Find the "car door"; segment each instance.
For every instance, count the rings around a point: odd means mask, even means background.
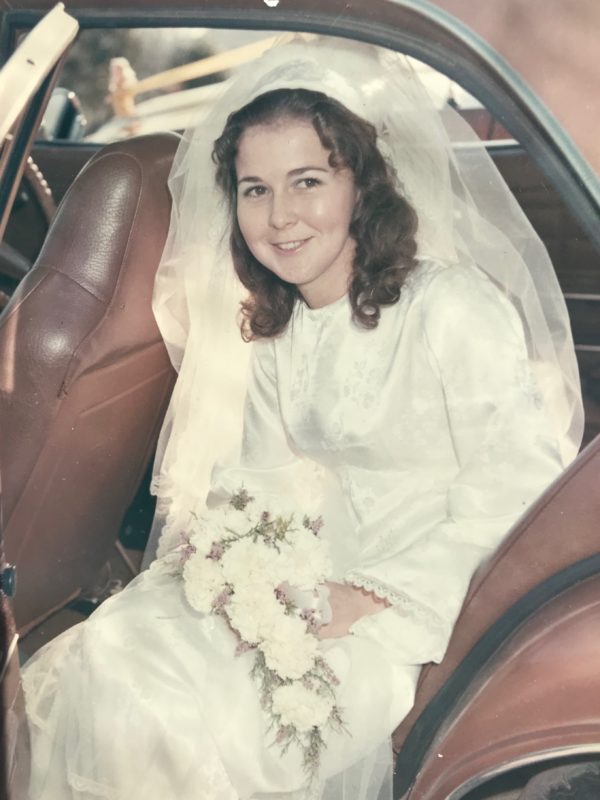
[[[77,22],[59,6],[42,19],[5,63],[0,74],[0,238],[8,220],[17,184],[24,165],[35,121],[28,113],[28,107],[36,94],[41,108],[47,99],[54,72],[77,31]],[[8,599],[14,594],[15,569],[6,563],[0,533],[0,701],[7,726],[3,724],[0,729],[0,793],[24,796],[27,779],[26,758],[28,739],[24,715],[23,700],[19,685],[17,636]],[[2,520],[0,503],[0,529]]]
[[[22,248],[15,248],[11,241],[11,234],[6,228],[13,229],[13,208],[23,206],[24,190],[18,192],[21,180],[33,189],[41,210],[46,217],[50,215],[52,206],[50,194],[41,176],[29,156],[33,138],[39,123],[37,117],[45,107],[60,70],[60,64],[67,49],[75,37],[78,26],[75,20],[65,13],[62,6],[58,5],[44,17],[43,21],[24,39],[23,46],[14,51],[17,42],[23,38],[26,29],[11,29],[3,27],[3,70],[3,84],[0,88],[0,106],[3,111],[3,123],[0,138],[3,142],[3,150],[0,162],[0,239],[0,311],[3,307],[11,290],[30,266]],[[25,234],[28,239],[36,239],[30,224]]]

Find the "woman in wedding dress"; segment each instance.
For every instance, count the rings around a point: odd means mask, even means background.
[[[577,374],[564,304],[547,255],[484,152],[453,116],[444,121],[404,59],[372,47],[310,37],[297,37],[276,47],[224,92],[220,102],[182,141],[169,182],[175,204],[170,232],[156,282],[155,313],[179,376],[159,445],[156,473],[158,556],[125,590],[35,655],[23,670],[32,741],[31,800],[165,800],[240,800],[266,798],[352,800],[391,799],[391,733],[412,705],[419,670],[426,662],[441,660],[474,570],[493,552],[517,518],[573,457],[580,441],[581,411]],[[294,742],[282,753],[252,672],[256,652],[245,649],[221,615],[199,613],[188,600],[181,571],[181,537],[201,514],[208,521],[242,487],[266,508],[295,507],[325,520],[320,535],[331,555],[331,571],[318,600],[319,650],[336,678],[335,694],[344,726],[326,728],[315,780],[308,781],[302,750]],[[454,149],[447,131],[462,142]]]

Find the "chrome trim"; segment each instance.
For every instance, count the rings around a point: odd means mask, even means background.
[[[0,682],[4,680],[8,667],[12,658],[15,653],[17,647],[19,636],[15,633],[8,648],[6,656],[4,663],[1,667],[0,674]]]

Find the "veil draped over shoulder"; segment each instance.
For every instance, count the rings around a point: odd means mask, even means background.
[[[581,439],[583,418],[579,380],[566,306],[548,254],[478,138],[452,107],[436,105],[407,58],[375,46],[310,35],[285,36],[248,69],[224,85],[222,95],[185,134],[175,158],[169,182],[173,205],[169,234],[156,279],[153,310],[179,376],[159,439],[152,490],[159,498],[153,530],[146,554],[146,563],[157,553],[161,556],[205,502],[213,466],[240,442],[248,357],[251,346],[241,341],[238,313],[244,290],[234,272],[229,247],[229,215],[226,201],[215,183],[215,167],[211,158],[213,143],[222,132],[229,114],[264,92],[283,87],[314,89],[328,94],[377,127],[379,150],[394,166],[401,190],[418,215],[417,255],[446,265],[471,264],[484,271],[512,302],[521,317],[536,385],[550,414],[565,465],[575,456]]]

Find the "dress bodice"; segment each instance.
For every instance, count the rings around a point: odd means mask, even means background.
[[[435,481],[446,484],[458,467],[450,436],[441,383],[423,335],[423,285],[436,269],[430,264],[409,278],[398,303],[381,309],[381,317],[376,328],[367,329],[352,321],[351,307],[347,297],[321,309],[313,310],[298,302],[286,334],[274,343],[279,400],[283,421],[291,441],[304,454],[332,469],[342,482],[360,522],[375,511],[376,504],[390,492],[397,494],[401,483],[413,496],[420,484],[429,494]]]

